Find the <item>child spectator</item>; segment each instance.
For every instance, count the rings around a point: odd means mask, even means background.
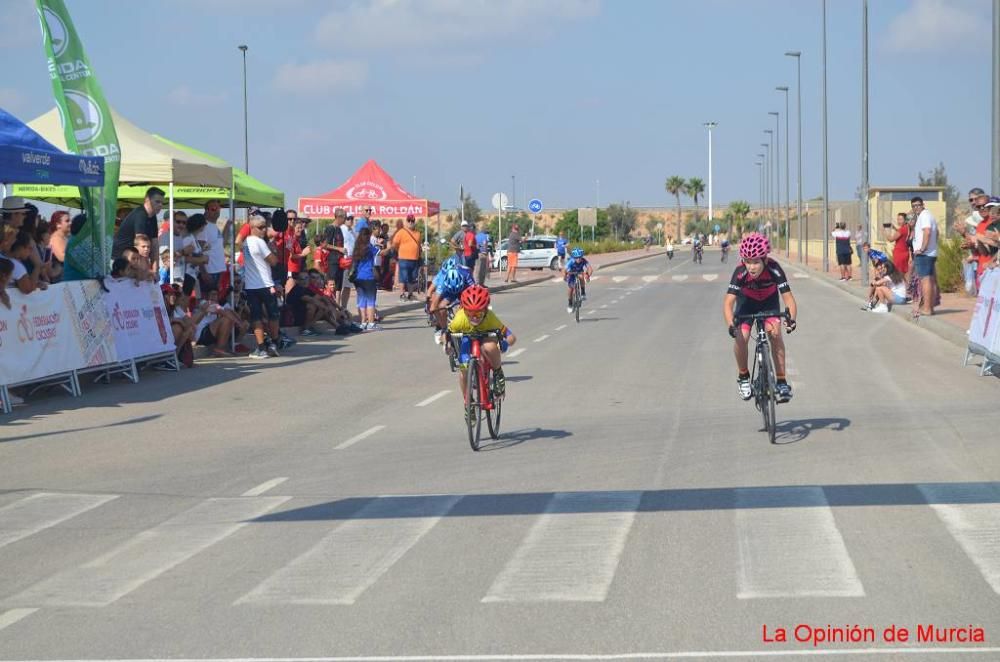
[[[374,269],[374,260],[379,251],[371,242],[371,231],[370,227],[364,227],[360,232],[356,240],[354,250],[352,255],[354,268],[356,275],[354,282],[357,291],[358,299],[359,317],[362,323],[362,329],[366,331],[382,330],[375,320],[375,313],[377,290]]]
[[[0,257],[0,304],[4,305],[7,309],[11,309],[11,302],[7,291],[8,284],[12,276],[14,268],[13,262],[6,258]]]

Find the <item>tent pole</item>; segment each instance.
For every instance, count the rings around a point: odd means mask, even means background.
[[[231,255],[229,262],[229,277],[230,275],[229,299],[230,309],[235,311],[235,263],[236,259],[235,250],[235,208],[234,189],[231,190],[229,205],[230,211],[230,219],[229,224]],[[236,343],[235,326],[233,326],[231,332],[231,341],[230,345],[231,351],[235,352]]]
[[[99,234],[101,262],[102,266],[97,273],[102,277],[109,272],[109,267],[106,243],[106,220],[102,216],[106,215],[105,198],[105,190],[102,186],[100,190],[100,208],[102,217],[99,221]]]
[[[173,285],[174,279],[174,190],[174,185],[172,181],[168,185],[169,195],[169,203],[168,207],[169,223],[169,284]]]

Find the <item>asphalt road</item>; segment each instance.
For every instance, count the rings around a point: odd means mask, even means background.
[[[85,400],[59,400],[69,408],[52,414],[16,414],[0,430],[0,659],[292,658],[355,659],[770,659],[798,651],[840,659],[999,660],[1000,654],[1000,446],[996,428],[1000,383],[961,366],[962,349],[894,316],[862,313],[853,298],[817,278],[789,271],[800,308],[799,329],[788,341],[794,401],[778,407],[778,444],[769,445],[754,407],[737,399],[731,344],[721,321],[721,302],[731,270],[711,251],[700,266],[682,249],[671,263],[661,256],[599,271],[579,325],[565,311],[565,287],[549,281],[497,294],[494,309],[520,337],[505,365],[508,383],[501,439],[475,454],[467,444],[456,380],[418,313],[390,317],[381,333],[305,342],[269,363],[214,359],[181,374],[147,374],[140,385],[90,386]],[[873,628],[875,642],[796,642],[798,625]],[[982,630],[984,643],[918,641],[918,625]],[[908,642],[885,642],[884,629],[907,627]]]

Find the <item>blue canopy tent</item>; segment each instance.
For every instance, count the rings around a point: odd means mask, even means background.
[[[59,184],[89,187],[104,186],[104,158],[74,155],[63,152],[45,140],[32,129],[0,107],[0,183],[39,184]]]

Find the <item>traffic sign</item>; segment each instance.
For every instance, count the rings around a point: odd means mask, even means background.
[[[491,200],[493,208],[498,210],[502,210],[508,206],[508,199],[504,193],[500,192],[493,195]]]
[[[719,233],[721,228],[719,224],[715,224],[714,227],[714,231],[715,233]]]
[[[538,199],[532,199],[528,204],[528,209],[533,213],[539,213],[542,211],[543,207],[542,201]]]

